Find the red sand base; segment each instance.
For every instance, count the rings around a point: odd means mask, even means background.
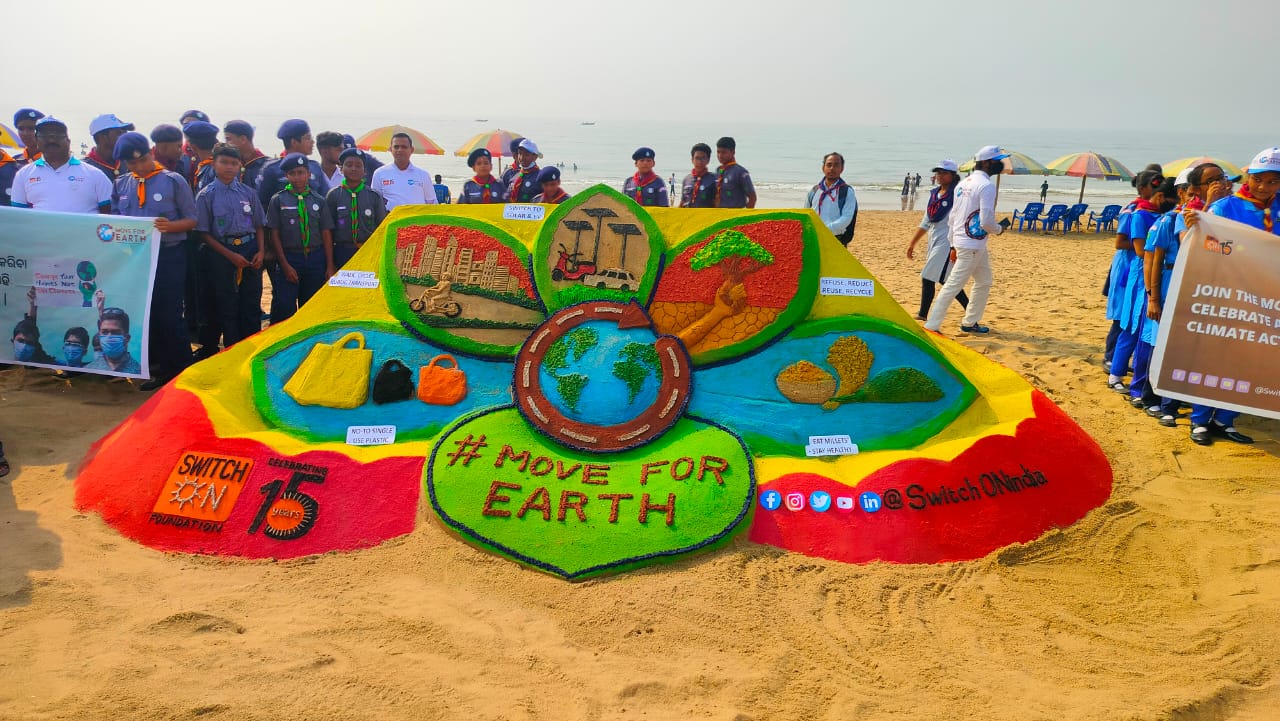
[[[769,490],[780,492],[783,503],[771,512],[757,503],[749,539],[808,555],[846,562],[886,561],[904,563],[931,563],[979,558],[1003,546],[1032,540],[1051,528],[1068,526],[1110,497],[1113,472],[1100,447],[1041,392],[1033,391],[1034,416],[1020,423],[1015,437],[995,436],[981,439],[951,462],[915,459],[895,463],[869,476],[854,489],[818,474],[794,473],[760,485],[758,494],[762,499]],[[812,509],[811,494],[823,490],[832,497],[827,511]],[[878,495],[878,508],[873,513],[863,506],[877,507],[876,499],[862,496],[868,492]],[[788,510],[802,500],[803,510]]]

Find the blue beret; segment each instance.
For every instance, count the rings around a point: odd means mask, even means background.
[[[202,111],[195,109],[184,111],[184,113],[180,116],[180,121],[189,118],[193,118],[196,120],[204,122],[209,122],[210,120],[209,116]]]
[[[153,143],[170,142],[181,142],[183,139],[182,131],[176,126],[168,124],[159,124],[150,132],[150,137]]]
[[[509,146],[509,154],[514,157],[519,148],[520,142],[523,138],[518,138],[510,141]]]
[[[46,116],[41,112],[33,108],[22,108],[15,112],[14,117],[14,125],[18,124],[20,121],[32,119],[38,120]]]
[[[190,138],[216,138],[219,131],[216,125],[203,121],[192,121],[183,127],[182,132]]]
[[[357,144],[353,136],[349,134],[343,134],[342,147],[345,148],[355,148]]]
[[[312,131],[307,122],[301,119],[289,119],[282,123],[277,132],[277,138],[282,140],[292,137],[300,137]]]
[[[354,157],[359,159],[364,163],[364,154],[360,149],[353,147],[348,147],[342,151],[339,157],[339,164],[344,163],[349,158]]]
[[[633,161],[637,161],[641,159],[655,159],[655,153],[653,149],[646,147],[640,147],[633,153],[632,157]]]
[[[281,170],[286,173],[297,168],[308,168],[307,157],[300,153],[289,153],[281,163]]]
[[[560,180],[561,175],[559,169],[553,166],[541,169],[537,176],[537,181],[539,184],[547,182]]]
[[[254,128],[247,122],[243,120],[231,120],[223,127],[224,133],[230,133],[247,137],[252,139],[254,135]]]
[[[118,139],[114,147],[114,158],[126,161],[139,158],[151,152],[151,146],[146,137],[136,132],[127,132]]]
[[[52,116],[45,116],[36,122],[36,130],[48,126],[60,126],[65,130],[67,127],[65,123]]]
[[[492,155],[488,149],[482,147],[474,149],[468,156],[467,160],[467,164],[469,167],[473,167],[479,158],[483,157],[492,159]]]

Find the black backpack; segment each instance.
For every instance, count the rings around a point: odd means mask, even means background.
[[[414,388],[412,380],[412,371],[397,359],[390,359],[383,364],[375,377],[372,392],[372,398],[375,404],[383,404],[413,399],[414,395]]]

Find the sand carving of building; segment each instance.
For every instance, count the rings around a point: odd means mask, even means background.
[[[499,253],[495,250],[486,251],[483,260],[475,260],[473,248],[460,247],[457,238],[451,234],[442,249],[438,238],[426,235],[420,253],[418,243],[410,242],[397,250],[395,265],[402,277],[422,279],[429,277],[438,280],[446,273],[450,273],[456,284],[473,286],[506,294],[518,294],[520,290],[519,279],[512,277],[509,266],[499,263]]]

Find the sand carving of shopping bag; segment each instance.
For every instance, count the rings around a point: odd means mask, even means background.
[[[364,404],[368,397],[373,351],[366,348],[363,333],[350,332],[332,344],[316,343],[282,389],[299,404],[344,409],[352,409]],[[355,347],[346,347],[353,342]]]
[[[460,369],[455,358],[448,354],[441,354],[432,358],[427,365],[422,367],[419,374],[418,396],[421,401],[433,405],[455,405],[464,399],[467,393],[466,373]],[[445,361],[453,367],[444,366]]]

